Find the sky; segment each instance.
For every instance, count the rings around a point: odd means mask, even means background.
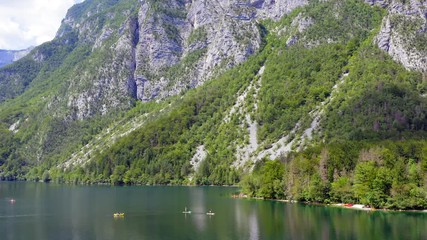
[[[76,3],[82,2],[84,0],[0,0],[0,49],[18,50],[27,48],[31,46],[37,46],[45,42],[53,39],[60,26],[62,19],[65,18],[66,13],[69,8]]]

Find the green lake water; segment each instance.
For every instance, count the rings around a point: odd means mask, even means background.
[[[170,239],[174,240],[187,239],[309,239],[427,239],[427,213],[387,212],[376,211],[370,212],[330,207],[257,200],[234,199],[229,196],[239,189],[224,187],[185,187],[149,186],[116,187],[106,186],[77,186],[37,183],[13,182],[0,182],[0,239],[21,239],[25,240],[68,239],[73,240],[100,239]],[[113,218],[113,212],[124,212],[126,217],[119,219]],[[185,207],[192,211],[191,215],[182,213]],[[208,210],[215,212],[214,216],[205,215]]]

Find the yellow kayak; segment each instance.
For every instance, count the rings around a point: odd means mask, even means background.
[[[115,213],[114,212],[113,217],[117,218],[122,217],[124,217],[124,213]]]

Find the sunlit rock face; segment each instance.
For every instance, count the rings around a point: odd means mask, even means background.
[[[424,72],[427,72],[427,2],[422,0],[399,1],[395,0],[391,1],[383,1],[367,0],[366,2],[380,6],[388,10],[388,14],[384,19],[379,33],[375,40],[379,47],[390,54],[394,60],[399,62],[407,68]]]
[[[52,60],[51,54],[63,51],[83,55],[82,59],[66,67],[71,73],[66,75],[60,95],[47,97],[48,108],[56,116],[61,116],[66,119],[85,119],[97,114],[106,114],[118,109],[127,109],[136,101],[152,101],[179,94],[189,89],[199,86],[228,69],[247,60],[249,56],[257,52],[261,46],[261,33],[259,22],[265,19],[277,20],[298,7],[308,4],[309,0],[249,0],[245,1],[229,0],[208,1],[202,0],[173,0],[169,1],[137,0],[111,1],[87,0],[71,8],[64,19],[55,39],[51,42],[35,48],[29,55],[35,66],[39,67]],[[402,63],[405,67],[426,72],[426,14],[426,1],[418,0],[407,1],[387,0],[382,1],[366,0],[367,3],[385,8],[388,12],[375,41],[381,49],[388,52],[395,60]],[[312,24],[312,20],[299,16],[294,21],[300,32]],[[1,79],[4,86],[21,83],[22,75],[10,75],[10,79]],[[2,100],[12,97],[25,90],[26,85],[32,79],[25,79],[26,83],[13,94],[6,96]],[[287,42],[288,47],[296,44],[299,39],[292,35]],[[59,61],[64,61],[70,56],[64,54]]]
[[[209,79],[234,66],[243,62],[261,47],[261,35],[258,20],[270,18],[276,20],[297,7],[308,3],[305,1],[238,1],[234,0],[206,1],[201,0],[189,1],[176,0],[164,1],[128,1],[129,10],[93,1],[86,1],[70,10],[57,34],[57,38],[65,36],[69,32],[76,32],[80,44],[90,45],[92,52],[108,52],[108,58],[104,58],[97,67],[97,71],[83,68],[75,79],[71,79],[67,98],[67,107],[72,110],[72,118],[83,119],[100,112],[107,113],[111,108],[123,107],[131,101],[125,99],[135,99],[145,101],[160,99],[177,94],[200,85]],[[105,20],[103,16],[113,19],[121,18],[114,25]]]

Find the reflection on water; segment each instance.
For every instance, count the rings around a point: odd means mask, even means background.
[[[249,234],[250,232],[249,239],[253,240],[258,239],[259,239],[259,230],[258,221],[256,213],[255,214],[254,212],[250,214],[249,219],[249,225],[248,223],[249,229]]]
[[[190,188],[189,191],[190,198],[189,199],[192,213],[191,217],[193,221],[193,223],[196,227],[199,232],[203,232],[206,228],[206,217],[203,212],[206,212],[205,199],[202,189],[198,188]]]
[[[237,189],[217,187],[120,187],[98,186],[75,186],[35,183],[0,183],[0,229],[1,239],[176,239],[323,239],[427,239],[427,215],[422,213],[380,212],[369,212],[329,207],[243,199],[233,199],[229,197]],[[115,212],[125,212],[125,218],[115,219],[111,216]],[[193,212],[190,214],[182,214],[184,206]],[[212,209],[215,216],[207,216],[206,212]],[[17,201],[13,204],[9,203],[11,198]]]

